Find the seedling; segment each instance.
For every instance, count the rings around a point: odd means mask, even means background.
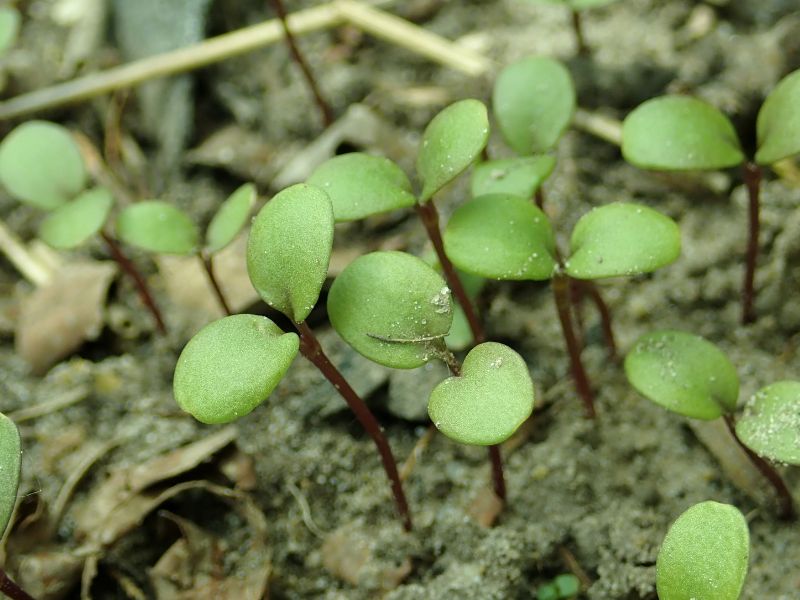
[[[551,582],[539,587],[537,591],[537,600],[569,600],[577,597],[580,590],[580,581],[574,574],[562,574],[555,577]]]
[[[649,100],[638,107],[624,120],[623,127],[622,153],[626,160],[639,168],[661,170],[706,170],[727,168],[741,165],[749,197],[749,229],[742,297],[742,322],[746,324],[755,321],[754,297],[754,280],[757,261],[760,223],[759,191],[763,168],[800,152],[800,69],[784,77],[767,97],[758,114],[757,121],[757,149],[753,160],[745,155],[733,125],[727,117],[711,105],[695,98],[678,96],[665,96]]]
[[[531,203],[518,196],[495,194],[476,198],[457,209],[448,223],[444,233],[445,248],[455,265],[466,272],[500,280],[551,280],[556,305],[570,359],[576,388],[584,403],[587,415],[595,416],[593,393],[580,357],[580,349],[572,324],[567,276],[582,280],[591,280],[649,273],[674,261],[680,252],[680,235],[677,227],[671,219],[649,208],[635,204],[615,203],[594,209],[579,219],[572,234],[569,257],[564,261],[557,252],[552,228],[545,214]]]
[[[528,0],[534,2],[550,4],[560,4],[569,8],[571,12],[572,22],[578,48],[579,54],[587,54],[589,49],[585,41],[585,37],[583,31],[581,12],[586,9],[603,6],[614,2],[617,0]]]
[[[684,512],[671,526],[660,548],[656,565],[656,581],[659,600],[684,600],[692,598],[707,600],[737,600],[740,595],[748,569],[749,549],[749,531],[744,517],[738,509],[729,505],[711,501],[706,501],[694,505]]]
[[[775,383],[762,389],[751,398],[743,415],[736,422],[735,417],[739,392],[739,380],[734,366],[723,352],[713,344],[698,336],[680,331],[665,330],[646,334],[637,341],[625,360],[625,369],[628,379],[635,389],[649,399],[670,411],[692,418],[711,420],[722,417],[731,434],[753,463],[775,488],[780,503],[779,514],[782,518],[793,519],[794,509],[790,492],[778,473],[764,458],[792,464],[800,464],[800,437],[798,428],[800,411],[800,383],[788,381]]]
[[[40,237],[48,244],[58,249],[70,249],[80,245],[96,234],[100,235],[113,258],[133,281],[142,302],[151,313],[160,332],[166,333],[164,321],[144,279],[133,264],[125,255],[114,238],[104,230],[113,205],[113,196],[104,188],[85,189],[88,177],[80,150],[68,130],[58,125],[43,121],[29,121],[15,128],[0,144],[0,180],[11,195],[21,202],[49,212],[40,229]]]
[[[380,425],[370,410],[327,357],[313,332],[305,321],[317,302],[327,274],[334,233],[334,209],[326,193],[317,187],[301,184],[283,190],[261,209],[254,221],[248,242],[247,265],[252,283],[264,301],[291,319],[298,333],[284,332],[268,318],[251,315],[238,315],[226,317],[203,328],[185,347],[177,363],[174,379],[174,394],[179,405],[201,422],[210,423],[230,422],[249,413],[266,399],[284,375],[299,351],[316,366],[342,396],[378,449],[404,528],[411,531],[412,521],[393,455]]]
[[[2,539],[14,509],[16,502],[20,476],[21,462],[21,443],[19,433],[15,424],[0,412],[0,539]],[[34,600],[8,577],[4,570],[0,568],[0,593],[4,594],[13,600]]]
[[[202,264],[220,305],[227,316],[233,313],[218,283],[213,266],[213,256],[229,245],[245,226],[256,199],[256,190],[252,184],[243,184],[219,208],[206,229],[204,242],[201,247],[199,230],[189,216],[171,204],[158,200],[141,201],[126,207],[119,215],[116,221],[117,234],[122,241],[157,254],[196,255]]]

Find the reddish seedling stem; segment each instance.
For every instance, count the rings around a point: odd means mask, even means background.
[[[589,54],[589,49],[586,43],[583,31],[582,18],[579,11],[575,10],[571,10],[571,18],[579,54],[584,55]]]
[[[742,442],[736,434],[734,417],[728,413],[723,416],[726,425],[729,431],[737,443],[742,449],[759,472],[768,480],[775,490],[778,498],[779,504],[778,516],[784,520],[792,520],[796,517],[791,493],[777,470],[768,462],[756,454]]]
[[[571,369],[576,389],[584,404],[587,418],[596,418],[596,413],[594,406],[594,399],[589,380],[582,363],[581,356],[581,349],[574,331],[570,309],[569,279],[566,275],[556,274],[552,280],[552,285],[556,306],[571,364]]]
[[[749,228],[745,272],[742,293],[742,325],[754,322],[756,318],[754,306],[755,293],[754,280],[758,256],[760,220],[759,216],[760,208],[759,194],[762,175],[762,169],[757,165],[748,161],[743,164],[743,175],[749,198],[748,210]]]
[[[222,309],[227,316],[231,316],[233,313],[215,275],[213,265],[213,257],[204,253],[198,253],[198,257],[202,264],[208,279],[211,285],[215,295]]]
[[[472,304],[453,265],[445,253],[439,225],[439,217],[438,212],[432,200],[421,204],[417,203],[415,207],[418,214],[434,247],[446,281],[457,301],[463,309],[476,345],[485,341],[485,334]]]
[[[288,26],[287,18],[287,14],[282,0],[271,0],[272,5],[282,24],[287,45],[294,60],[301,70],[311,92],[320,111],[324,125],[327,129],[334,121],[334,117],[333,112],[330,106],[323,97],[316,81],[306,60],[300,51],[293,34]]]
[[[371,411],[325,354],[314,333],[305,322],[295,324],[301,339],[300,350],[304,357],[313,363],[343,398],[362,426],[375,443],[381,458],[384,469],[389,479],[396,506],[405,531],[412,531],[412,519],[393,454],[381,427]]]
[[[595,283],[591,281],[579,280],[573,280],[573,282],[579,285],[587,294],[594,304],[600,316],[602,330],[610,360],[618,361],[615,338],[613,331],[611,313],[601,294],[599,289]]]
[[[134,264],[124,253],[119,245],[114,238],[102,231],[100,234],[106,244],[113,259],[117,262],[120,267],[133,281],[142,302],[152,315],[156,324],[158,330],[162,335],[166,335],[167,329],[161,313],[153,297],[145,280]]]
[[[0,592],[13,600],[35,600],[33,597],[23,590],[20,586],[10,579],[3,569],[0,569]]]

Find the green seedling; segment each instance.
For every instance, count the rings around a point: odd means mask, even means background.
[[[56,248],[63,250],[75,248],[97,234],[102,238],[113,258],[134,283],[141,300],[151,313],[158,329],[162,334],[167,332],[164,321],[144,279],[133,264],[122,251],[115,239],[104,230],[113,206],[113,196],[104,188],[85,189],[88,177],[81,151],[69,131],[60,125],[43,121],[29,121],[15,128],[0,144],[0,180],[8,192],[19,201],[49,213],[42,223],[39,234],[43,241]]]
[[[743,178],[749,194],[749,230],[742,298],[742,323],[749,323],[755,320],[754,297],[754,279],[757,262],[759,230],[759,192],[763,167],[800,153],[800,69],[784,77],[767,97],[758,114],[757,121],[757,149],[753,160],[745,155],[734,127],[728,118],[714,107],[698,99],[680,96],[666,96],[648,100],[633,111],[623,122],[622,152],[627,161],[639,168],[672,171],[720,169],[741,166],[743,170]]]
[[[570,8],[573,28],[578,48],[579,54],[587,54],[589,49],[585,41],[582,22],[581,11],[592,8],[604,6],[614,2],[617,0],[528,0],[533,2],[545,4],[558,4]]]
[[[202,246],[199,230],[187,214],[167,202],[156,200],[141,201],[126,207],[118,216],[116,222],[117,235],[124,242],[156,254],[196,255],[202,264],[222,309],[229,316],[232,311],[216,278],[213,266],[213,256],[229,245],[245,226],[256,199],[256,188],[250,183],[241,186],[223,202],[208,225]]]
[[[570,316],[568,277],[581,280],[591,280],[649,273],[674,261],[680,252],[680,235],[676,224],[669,218],[649,208],[635,204],[615,203],[594,209],[579,219],[572,233],[568,258],[562,259],[556,249],[554,233],[547,217],[538,207],[520,197],[496,194],[476,198],[457,209],[448,223],[444,233],[445,248],[455,265],[466,272],[497,280],[551,280],[557,309],[570,358],[575,383],[589,416],[595,415],[592,390],[580,357],[580,350]]]
[[[800,412],[800,383],[788,381],[775,383],[762,389],[751,398],[744,413],[736,423],[735,416],[739,393],[739,380],[735,368],[726,355],[715,345],[700,337],[686,332],[667,330],[649,333],[639,338],[625,360],[626,375],[634,388],[647,398],[666,409],[684,416],[704,420],[723,418],[732,436],[744,450],[757,469],[768,479],[775,489],[780,503],[779,513],[782,518],[793,518],[794,510],[790,492],[778,473],[764,458],[791,464],[800,464],[800,432],[798,416]]]
[[[6,416],[0,412],[0,539],[2,539],[7,528],[15,507],[20,479],[21,461],[21,442],[19,432],[15,424]],[[0,593],[4,594],[13,600],[34,600],[7,576],[4,570],[0,568]]]
[[[327,275],[334,234],[334,212],[330,197],[321,189],[310,185],[300,184],[284,189],[262,208],[254,220],[248,241],[247,266],[251,281],[263,300],[290,319],[298,332],[285,332],[267,318],[253,315],[234,315],[211,323],[194,336],[181,353],[174,376],[174,394],[179,405],[203,423],[228,423],[251,412],[269,396],[289,368],[298,351],[318,368],[344,399],[378,449],[404,529],[411,530],[412,521],[394,458],[381,426],[366,405],[327,357],[314,333],[305,321],[317,302]],[[188,233],[176,238],[186,244]]]
[[[685,600],[696,598],[706,600],[738,600],[747,574],[749,555],[749,531],[744,517],[738,509],[729,505],[711,501],[706,501],[694,505],[684,512],[671,526],[660,548],[656,565],[656,581],[659,600]]]
[[[580,581],[574,574],[562,574],[555,577],[551,582],[539,587],[537,591],[537,600],[568,600],[576,598],[580,590]]]

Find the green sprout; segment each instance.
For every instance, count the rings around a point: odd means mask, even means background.
[[[565,259],[557,252],[553,230],[545,214],[535,205],[518,196],[495,194],[476,198],[457,209],[448,223],[444,233],[445,249],[455,265],[466,272],[497,280],[552,280],[554,296],[577,388],[589,416],[595,415],[593,394],[580,357],[580,349],[573,329],[569,304],[569,278],[591,280],[649,273],[674,261],[680,252],[680,235],[676,224],[669,218],[649,208],[635,204],[615,203],[594,209],[579,219],[573,231],[570,244],[570,255]]]
[[[795,514],[791,494],[779,474],[764,458],[790,464],[800,464],[800,420],[800,383],[789,381],[775,383],[760,390],[747,403],[745,412],[736,421],[735,416],[739,393],[739,380],[735,368],[728,358],[717,346],[698,336],[681,331],[665,330],[646,334],[637,341],[625,360],[625,371],[631,385],[644,396],[666,409],[681,415],[702,420],[712,420],[722,417],[735,441],[742,447],[756,468],[768,479],[775,489],[780,503],[778,515],[789,520]]]
[[[744,517],[738,509],[729,505],[711,501],[706,501],[694,505],[680,515],[670,528],[659,550],[656,566],[656,581],[659,600],[684,600],[695,598],[706,600],[737,600],[740,595],[748,569],[749,549],[749,531]]]
[[[589,50],[584,37],[581,11],[592,8],[604,6],[614,2],[617,0],[528,0],[532,2],[544,4],[555,4],[562,5],[570,9],[573,29],[575,36],[579,54],[587,54]]]
[[[299,184],[281,191],[260,210],[253,223],[247,246],[247,269],[254,287],[266,303],[290,319],[297,332],[286,332],[266,317],[251,315],[229,316],[209,324],[193,337],[183,350],[177,364],[173,381],[175,399],[179,405],[202,423],[227,423],[248,414],[266,399],[284,376],[298,352],[315,365],[343,398],[377,447],[404,529],[411,531],[412,521],[394,457],[381,427],[371,411],[325,354],[315,334],[305,321],[317,303],[327,275],[334,235],[334,207],[328,195],[320,188],[311,185]],[[184,223],[185,231],[176,237],[176,245],[193,246],[188,224],[176,217],[174,223]]]
[[[557,575],[551,582],[540,586],[537,590],[537,600],[569,600],[575,598],[580,591],[580,580],[574,574],[569,573]]]
[[[755,321],[755,298],[754,279],[758,256],[759,220],[760,205],[759,192],[763,168],[800,152],[800,69],[784,77],[766,98],[757,116],[757,149],[753,160],[747,159],[734,127],[728,118],[714,107],[698,99],[681,96],[665,96],[648,100],[630,113],[623,123],[622,140],[622,152],[627,162],[644,169],[675,171],[720,169],[741,166],[749,197],[749,230],[742,298],[742,324]]]

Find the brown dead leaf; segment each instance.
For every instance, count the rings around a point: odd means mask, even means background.
[[[481,527],[488,528],[492,526],[503,509],[504,504],[501,498],[499,498],[491,488],[487,486],[479,490],[477,495],[470,504],[466,512]]]
[[[42,374],[51,366],[77,349],[87,340],[95,339],[100,333],[103,322],[103,309],[109,286],[116,272],[115,264],[108,262],[85,262],[63,266],[48,283],[36,289],[23,305],[17,326],[15,339],[17,352],[28,362],[35,373]]]

